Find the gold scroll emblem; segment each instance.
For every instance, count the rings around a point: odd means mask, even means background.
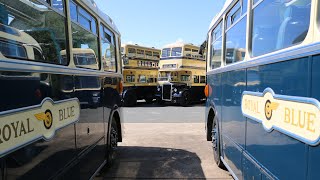
[[[283,95],[279,95],[275,94],[271,88],[266,88],[262,93],[256,92],[244,91],[242,97],[241,108],[243,115],[249,119],[254,120],[261,123],[266,131],[270,132],[274,129],[282,133],[297,139],[310,145],[318,145],[320,142],[320,105],[319,101],[313,98],[292,96]]]
[[[52,125],[53,121],[52,114],[50,110],[47,110],[43,113],[39,113],[34,115],[38,120],[43,121],[44,125],[46,129],[50,129]]]

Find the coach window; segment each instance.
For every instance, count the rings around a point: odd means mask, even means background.
[[[264,0],[253,9],[252,42],[252,56],[257,56],[272,52],[281,49],[289,47],[300,43],[304,40],[308,32],[310,21],[310,12],[311,0],[295,0],[279,1],[275,2]]]
[[[195,75],[193,77],[194,79],[194,83],[199,83],[199,76]]]
[[[160,56],[159,52],[153,52],[153,56],[155,59],[159,59],[160,57]]]
[[[64,12],[64,1],[62,0],[52,0],[52,7],[56,9],[61,12]]]
[[[93,16],[91,16],[88,12],[77,5],[74,2],[70,1],[70,5],[69,10],[70,8],[71,13],[77,13],[77,19],[76,16],[72,17],[72,21],[71,25],[72,31],[72,38],[74,61],[77,67],[93,69],[99,69],[99,62],[97,57],[99,56],[98,45],[98,37],[96,33],[96,25],[97,23]]]
[[[80,24],[81,25],[89,31],[93,32],[94,34],[98,33],[96,31],[96,21],[90,14],[80,7],[78,5],[78,21]]]
[[[136,49],[132,48],[128,48],[128,57],[131,58],[136,56]]]
[[[103,67],[103,68],[105,71],[109,71],[116,72],[117,68],[116,57],[116,49],[115,38],[114,33],[109,30],[108,28],[101,24],[100,26],[101,32],[101,56]]]
[[[213,29],[212,33],[211,56],[211,69],[213,69],[217,68],[221,66],[221,62],[222,48],[222,22],[221,22]]]
[[[206,80],[205,76],[200,76],[200,83],[205,83],[206,81]]]
[[[135,82],[135,76],[133,75],[127,75],[126,78],[126,82]]]
[[[77,8],[76,4],[73,2],[71,1],[69,2],[70,6],[70,15],[72,20],[76,22],[78,21],[78,17]]]
[[[139,75],[139,79],[138,79],[140,83],[146,83],[146,76],[144,75]]]
[[[47,3],[48,4],[50,4],[50,0],[40,0]]]
[[[28,60],[33,61],[57,64],[66,65],[69,63],[63,60],[60,52],[66,48],[66,29],[65,25],[66,19],[64,14],[53,11],[47,2],[31,0],[26,3],[23,1],[5,1],[6,7],[0,2],[0,50],[1,54],[7,58],[12,59]]]
[[[168,57],[170,56],[171,52],[171,48],[164,48],[162,51],[161,57],[163,58]]]
[[[181,75],[181,81],[190,81],[190,75]]]
[[[229,12],[227,15],[227,21],[229,26],[228,26],[226,34],[226,51],[225,56],[226,64],[229,64],[237,62],[244,60],[246,50],[246,16],[243,16],[241,20],[237,21],[238,20],[239,20],[242,14],[241,13],[241,7],[239,1]]]
[[[152,57],[152,51],[145,51],[146,57],[147,59],[151,59]]]
[[[242,0],[242,14],[245,14],[247,11],[247,6],[248,0]]]
[[[145,54],[144,50],[138,49],[137,50],[137,56],[141,58],[144,58],[144,54]]]
[[[175,47],[173,48],[172,49],[171,56],[181,56],[182,50],[182,48],[180,47]]]

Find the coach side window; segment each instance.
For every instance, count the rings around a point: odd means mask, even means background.
[[[310,14],[311,0],[295,0],[279,1],[275,2],[270,0],[264,0],[253,9],[252,42],[252,55],[257,56],[261,55],[285,48],[301,43],[305,38],[308,32],[310,21]]]
[[[169,57],[171,54],[171,48],[165,48],[162,50],[161,57],[164,58]]]
[[[77,13],[77,21],[72,18],[71,29],[72,27],[72,39],[74,60],[76,67],[95,69],[99,69],[99,64],[97,58],[99,54],[98,51],[98,38],[96,30],[96,26],[97,22],[91,15],[79,6],[76,5],[76,9],[78,9]],[[70,10],[73,12],[75,3],[70,2]]]
[[[66,20],[63,7],[64,1],[60,0],[59,3],[50,4],[45,1],[40,2],[33,0],[8,1],[0,0],[0,56],[4,56],[5,58],[14,59],[26,60],[49,63],[65,65],[69,62],[62,58],[61,51],[66,49]]]
[[[213,29],[212,34],[211,52],[211,69],[219,68],[221,65],[222,46],[222,22],[221,22]]]
[[[115,38],[114,33],[109,30],[108,28],[101,24],[100,26],[101,36],[101,48],[102,50],[101,57],[103,65],[103,69],[106,71],[109,71],[116,72],[116,49]]]
[[[226,43],[226,50],[225,54],[226,64],[229,64],[237,62],[244,60],[246,48],[246,16],[241,17],[244,13],[245,12],[241,12],[241,6],[240,1],[228,12],[227,17],[227,22]],[[244,7],[243,10],[245,9]]]

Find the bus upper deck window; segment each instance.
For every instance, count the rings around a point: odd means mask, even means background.
[[[172,48],[171,56],[181,56],[182,52],[182,48],[180,47],[174,47],[176,48]]]
[[[161,57],[160,56],[159,52],[153,52],[153,57],[157,59]]]
[[[164,48],[162,51],[161,57],[169,57],[171,53],[171,49],[169,48]]]

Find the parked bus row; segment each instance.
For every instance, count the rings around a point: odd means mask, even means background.
[[[205,71],[205,60],[203,56],[198,53],[199,47],[191,44],[181,43],[174,43],[166,46],[162,49],[158,49],[135,45],[126,44],[122,46],[123,60],[123,65],[124,87],[123,98],[125,106],[134,106],[138,100],[144,99],[147,103],[151,103],[154,100],[161,105],[165,102],[175,103],[186,106],[193,102],[200,101],[205,98],[203,92],[206,80]]]
[[[91,0],[10,0],[0,0],[0,142],[0,179],[90,179],[105,165],[111,165],[115,157],[117,143],[122,141],[123,129],[121,107],[122,79],[120,48],[120,34],[111,18],[101,12]]]
[[[215,162],[220,167],[226,167],[235,179],[320,179],[318,171],[318,163],[320,159],[320,108],[319,104],[320,94],[318,87],[320,76],[319,63],[320,37],[319,28],[320,8],[318,0],[227,0],[225,5],[217,16],[212,21],[207,36],[207,40],[202,47],[207,51],[206,124],[207,141],[212,141]]]

